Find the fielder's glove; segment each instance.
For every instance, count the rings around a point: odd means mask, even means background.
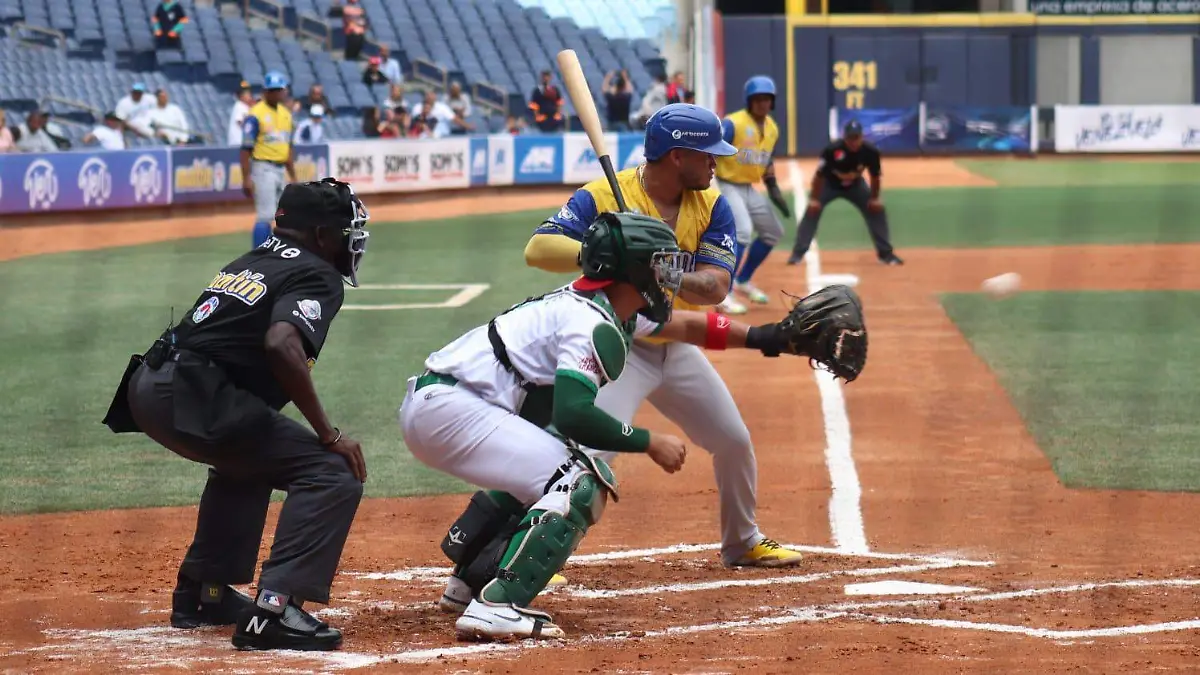
[[[767,192],[770,199],[783,214],[786,218],[791,219],[791,214],[790,209],[778,185],[776,178],[772,176],[763,179],[767,188]]]
[[[865,365],[867,353],[868,338],[860,299],[850,287],[843,285],[832,285],[815,292],[797,301],[782,322],[749,328],[746,347],[759,349],[765,356],[774,357],[784,354],[809,357],[810,361],[820,363],[836,376],[851,382],[860,375]]]

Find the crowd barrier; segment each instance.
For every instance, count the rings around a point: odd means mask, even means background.
[[[333,175],[349,182],[362,194],[455,189],[482,186],[581,184],[604,175],[597,158],[584,132],[558,135],[499,135],[416,140],[362,140],[296,147],[296,178],[303,181]],[[73,151],[50,154],[0,154],[0,214],[21,214],[248,201],[243,192],[239,149],[234,147],[187,147],[120,151]],[[610,133],[606,138],[619,170],[642,162],[642,133]]]

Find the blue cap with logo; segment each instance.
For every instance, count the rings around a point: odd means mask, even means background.
[[[288,81],[285,75],[278,71],[270,71],[265,74],[264,81],[264,90],[280,89],[284,89],[288,87]]]
[[[760,75],[749,78],[744,85],[744,98],[748,106],[750,98],[756,95],[770,95],[774,99],[777,95],[775,83],[769,76]],[[774,101],[772,101],[772,108],[774,108]]]
[[[724,140],[721,121],[713,111],[692,104],[674,103],[660,109],[647,121],[644,148],[644,156],[647,161],[655,161],[671,150],[676,148],[693,150],[719,156],[728,156],[736,154],[738,149]]]

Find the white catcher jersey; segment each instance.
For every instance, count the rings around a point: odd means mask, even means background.
[[[559,370],[575,371],[598,388],[603,385],[600,365],[593,346],[593,331],[598,324],[607,321],[623,331],[620,324],[603,305],[563,287],[541,298],[521,305],[496,319],[497,331],[503,341],[513,366],[527,381],[538,386],[552,386]],[[515,413],[519,411],[525,393],[514,375],[509,372],[495,359],[486,324],[473,329],[426,359],[424,366],[431,371],[452,376],[487,402]],[[655,332],[660,326],[638,314],[633,337],[645,337]]]

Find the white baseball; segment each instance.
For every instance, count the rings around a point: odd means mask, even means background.
[[[1020,287],[1021,279],[1020,275],[1013,272],[1003,274],[984,280],[981,285],[982,290],[994,298],[1001,299],[1009,296],[1018,291]]]

